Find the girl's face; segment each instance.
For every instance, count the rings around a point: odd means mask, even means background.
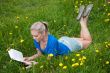
[[[31,30],[31,35],[33,36],[33,40],[34,39],[38,42],[39,42],[43,39],[43,35],[39,32],[35,30]]]

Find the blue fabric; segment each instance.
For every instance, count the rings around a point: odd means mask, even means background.
[[[35,47],[39,49],[42,53],[48,55],[49,54],[53,54],[54,56],[61,55],[67,55],[70,51],[68,47],[62,43],[58,41],[55,37],[49,34],[48,37],[48,41],[45,49],[43,51],[41,48],[39,43],[34,39],[34,43]]]

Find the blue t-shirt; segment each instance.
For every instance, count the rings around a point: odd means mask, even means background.
[[[68,47],[62,43],[58,41],[55,37],[49,34],[48,37],[47,45],[46,46],[44,50],[42,50],[39,43],[34,39],[34,43],[35,47],[39,49],[42,53],[48,55],[49,54],[53,54],[54,56],[61,55],[67,55],[70,51]]]

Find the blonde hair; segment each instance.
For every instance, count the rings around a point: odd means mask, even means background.
[[[48,23],[46,22],[36,22],[33,24],[32,25],[30,29],[31,30],[36,30],[42,33],[44,31],[48,32],[48,25],[47,27]]]

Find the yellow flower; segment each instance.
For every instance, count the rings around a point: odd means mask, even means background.
[[[108,16],[110,16],[110,13],[108,13]]]
[[[81,59],[83,58],[79,58],[79,61],[83,60]]]
[[[16,19],[19,19],[21,17],[17,16]]]
[[[83,55],[82,59],[86,59],[85,55],[84,57]]]
[[[27,19],[28,19],[28,17],[24,17]]]
[[[95,50],[97,54],[98,52],[99,54],[99,50]]]
[[[104,6],[106,6],[105,3]]]
[[[22,43],[25,41],[22,39],[19,41]]]
[[[66,61],[68,58],[68,56],[66,56],[65,59]]]
[[[82,3],[84,1],[79,1]]]
[[[15,26],[15,28],[18,28],[18,26]]]
[[[108,48],[108,45],[106,45],[106,48]]]
[[[63,63],[59,63],[59,66],[63,66]]]
[[[79,63],[76,63],[72,64],[72,67],[76,67],[79,66]]]
[[[75,6],[76,9],[78,6]]]
[[[83,62],[81,62],[80,65],[83,65]]]
[[[48,54],[49,57],[53,57],[53,54]]]
[[[67,66],[63,66],[63,69],[67,69]]]
[[[79,55],[81,54],[76,54],[77,57],[81,56]]]
[[[11,35],[14,34],[10,32],[9,34]]]
[[[40,68],[43,68],[43,65],[41,65]]]
[[[109,64],[109,61],[106,61],[106,64]]]
[[[98,59],[101,61],[103,59]]]
[[[83,53],[85,51],[82,50],[81,52]]]
[[[75,61],[74,57],[72,60],[73,61]]]
[[[105,23],[106,22],[110,21],[110,19],[105,19]]]

